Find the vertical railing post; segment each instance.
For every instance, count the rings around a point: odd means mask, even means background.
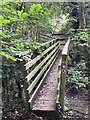
[[[21,67],[23,75],[24,81],[24,88],[25,98],[25,102],[28,110],[30,110],[30,105],[28,101],[29,99],[29,94],[27,89],[28,87],[28,83],[26,78],[27,74],[27,72],[25,66],[24,66],[26,62],[24,61],[22,61],[22,66]]]
[[[64,100],[65,92],[66,80],[67,66],[68,58],[67,60],[68,56],[68,53],[69,49],[70,37],[65,45],[61,55],[62,55],[61,58],[61,73],[60,82],[61,82],[59,90],[59,94],[60,98],[59,96],[59,101],[61,105],[61,109],[64,110]]]
[[[65,87],[66,79],[67,65],[67,55],[62,55],[61,68],[61,80],[60,93],[60,102],[62,110],[64,110],[64,101]]]

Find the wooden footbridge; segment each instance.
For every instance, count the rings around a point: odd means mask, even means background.
[[[32,112],[36,115],[40,117],[57,117],[60,111],[59,110],[60,107],[60,110],[63,110],[64,106],[64,97],[65,85],[66,77],[67,65],[68,51],[70,40],[68,37],[62,34],[58,33],[54,33],[52,38],[49,37],[47,37],[51,39],[34,50],[36,50],[36,51],[40,49],[41,51],[42,52],[24,65],[24,74],[25,78],[24,83],[25,93],[27,106],[30,112]],[[30,54],[30,50],[26,52],[21,54],[22,55],[28,55]],[[59,107],[58,109],[58,105]]]

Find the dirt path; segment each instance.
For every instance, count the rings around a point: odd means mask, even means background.
[[[71,111],[72,115],[71,116],[75,118],[84,118],[82,119],[88,118],[88,108],[89,104],[88,99],[88,90],[84,88],[80,89],[79,89],[77,93],[78,94],[72,94],[74,93],[70,94],[72,93],[67,93],[67,99],[69,104],[69,108],[70,110],[69,113]]]

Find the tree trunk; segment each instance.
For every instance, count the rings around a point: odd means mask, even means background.
[[[81,29],[85,28],[86,24],[85,17],[85,10],[84,12],[85,8],[85,3],[83,2],[79,2],[79,29]]]

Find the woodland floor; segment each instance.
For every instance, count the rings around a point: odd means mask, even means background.
[[[76,92],[76,90],[74,93],[74,90],[69,91],[71,90],[67,88],[66,92],[67,100],[67,101],[69,105],[69,109],[66,116],[68,117],[66,118],[80,118],[80,120],[87,119],[89,119],[88,114],[88,108],[89,104],[88,97],[88,90],[84,88],[80,89]]]

